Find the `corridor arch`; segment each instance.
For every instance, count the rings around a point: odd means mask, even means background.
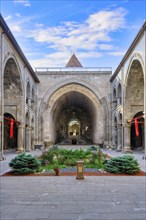
[[[20,146],[17,146],[17,142],[18,144],[19,142],[17,139],[17,132],[18,134],[17,128],[22,121],[23,119],[23,89],[22,78],[20,68],[17,61],[14,56],[9,56],[11,57],[8,57],[4,65],[3,79],[3,83],[4,103],[4,110],[5,115],[6,113],[12,116],[12,117],[9,118],[13,118],[16,122],[17,120],[17,126],[15,122],[14,125],[14,130],[15,134],[13,140],[15,139],[15,144],[12,144],[16,146],[15,147],[13,145],[12,148],[16,148],[18,150]],[[4,147],[5,149],[6,136],[6,132],[4,127]]]
[[[106,105],[103,99],[99,99],[95,93],[88,88],[80,84],[74,83],[70,83],[59,88],[55,91],[49,96],[47,101],[43,106],[43,107],[40,112],[40,121],[43,121],[43,128],[44,133],[40,136],[43,136],[45,143],[55,143],[56,141],[56,127],[54,122],[57,120],[57,114],[53,113],[57,111],[59,112],[61,110],[57,110],[58,106],[63,106],[58,109],[62,109],[62,107],[66,105],[67,107],[66,100],[72,99],[71,103],[76,105],[80,103],[82,99],[83,101],[83,106],[80,105],[81,109],[84,105],[84,107],[88,113],[91,111],[93,116],[92,118],[90,113],[89,116],[94,121],[93,126],[92,143],[103,143],[105,139],[106,140],[108,139],[107,134],[108,132],[106,131],[108,122],[107,111]],[[41,124],[39,130],[42,131],[42,126]],[[43,120],[41,117],[42,113],[43,115]]]
[[[125,123],[129,122],[127,121],[132,121],[135,115],[139,112],[144,112],[144,78],[143,63],[140,59],[136,58],[134,59],[132,59],[130,64],[129,67],[126,79],[126,84],[125,99],[124,118]],[[132,130],[130,125],[127,125],[125,128],[124,135],[125,133],[124,147],[131,149],[132,145],[131,134]]]

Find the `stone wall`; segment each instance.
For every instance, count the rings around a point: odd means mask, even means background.
[[[38,137],[40,142],[44,141],[49,143],[55,142],[56,137],[54,123],[53,116],[51,111],[56,111],[57,108],[60,108],[63,96],[68,96],[68,100],[73,98],[68,94],[71,92],[78,92],[77,98],[78,100],[81,93],[85,97],[79,102],[84,102],[81,104],[85,106],[84,99],[89,99],[90,103],[86,104],[87,112],[91,111],[94,112],[92,118],[95,117],[95,123],[92,123],[93,130],[93,139],[95,143],[103,143],[104,141],[109,144],[110,129],[109,131],[110,121],[109,117],[110,101],[110,87],[109,80],[111,76],[111,72],[96,72],[88,71],[84,72],[72,71],[67,72],[67,70],[62,72],[39,72],[38,75],[40,82],[38,86],[38,111],[40,120],[41,128],[39,128],[39,131],[44,131],[40,138]],[[56,106],[56,109],[53,107]]]

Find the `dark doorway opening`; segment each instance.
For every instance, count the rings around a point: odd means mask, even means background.
[[[16,120],[15,119],[11,114],[7,113],[5,113],[4,116],[4,150],[12,149],[16,149],[17,147],[17,129],[18,131],[16,123],[14,123],[13,128],[13,134],[14,134],[12,138],[10,138],[10,120],[7,119],[12,119]]]
[[[72,139],[72,145],[76,145],[77,144],[77,140],[76,139]]]
[[[138,126],[139,134],[140,135],[136,136],[135,125],[136,124],[132,123],[131,128],[131,149],[134,150],[143,150],[144,148],[144,123],[143,112],[141,112],[143,111],[139,112],[135,115],[133,119],[136,118],[137,118],[138,122]]]

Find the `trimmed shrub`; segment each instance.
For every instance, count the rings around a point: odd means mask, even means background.
[[[125,156],[121,156],[112,158],[110,160],[109,159],[105,165],[105,170],[108,172],[118,174],[132,174],[136,173],[140,171],[139,165],[137,161],[133,156],[129,155],[123,155]]]
[[[9,165],[12,169],[13,173],[18,174],[24,174],[33,173],[37,171],[39,169],[40,163],[36,158],[31,155],[27,155],[24,153],[21,154],[17,156],[13,159],[11,161],[9,164]]]

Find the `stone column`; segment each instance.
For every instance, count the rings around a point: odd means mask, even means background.
[[[129,124],[125,124],[124,129],[124,147],[123,152],[126,153],[132,153],[131,147],[130,144],[130,139],[131,129],[131,125]]]
[[[115,148],[115,129],[113,127],[112,136],[112,148]]]
[[[32,128],[31,133],[31,149],[35,150],[34,149],[34,128]]]
[[[0,115],[0,160],[1,162],[4,158],[3,152],[2,139],[2,134],[3,136],[2,131],[2,118]]]
[[[18,141],[17,147],[17,151],[20,152],[24,152],[24,125],[23,124],[19,124],[18,127],[18,134],[17,143]]]
[[[117,133],[118,133],[117,137],[118,135],[117,140],[117,151],[121,151],[122,148],[121,139],[122,128],[120,124],[118,125],[117,126]]]
[[[117,147],[117,129],[114,125],[113,132],[113,142],[112,140],[113,144],[113,149],[116,149]]]
[[[26,127],[26,149],[27,153],[29,151],[31,151],[31,130],[33,130],[29,127]]]

